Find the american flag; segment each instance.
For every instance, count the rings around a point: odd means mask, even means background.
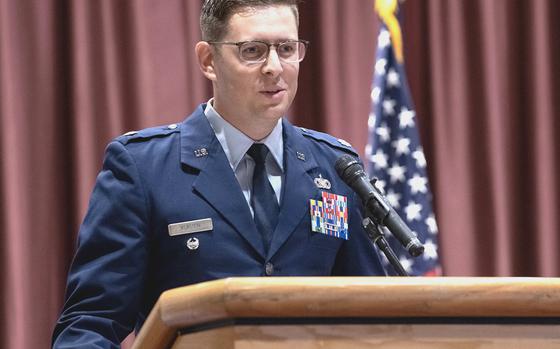
[[[379,32],[371,96],[372,107],[368,122],[369,140],[365,150],[369,176],[377,178],[376,186],[384,191],[388,201],[424,245],[425,253],[413,259],[391,234],[384,234],[404,268],[411,275],[441,275],[441,268],[438,256],[438,244],[437,240],[438,230],[432,207],[432,199],[426,171],[426,160],[419,139],[416,116],[405,75],[403,63],[397,61],[393,47],[389,30],[384,25]],[[385,257],[384,259],[389,273],[395,274]]]

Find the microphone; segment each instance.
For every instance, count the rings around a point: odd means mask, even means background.
[[[375,186],[371,184],[362,167],[356,159],[349,155],[345,154],[338,158],[335,163],[335,168],[338,174],[344,182],[354,190],[362,200],[367,211],[378,224],[386,226],[390,231],[405,248],[411,256],[417,257],[424,252],[424,247],[415,234],[410,229],[391,206],[389,202]]]

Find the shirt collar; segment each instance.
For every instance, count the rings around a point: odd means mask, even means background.
[[[247,151],[255,141],[236,128],[227,121],[221,117],[212,105],[213,99],[209,99],[204,112],[217,138],[220,143],[233,170],[235,171]],[[279,119],[276,125],[270,134],[258,143],[264,143],[268,148],[280,170],[283,172],[283,152],[282,119]]]

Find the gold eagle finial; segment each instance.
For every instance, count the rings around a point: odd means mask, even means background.
[[[389,30],[394,51],[396,58],[399,63],[403,63],[403,54],[402,35],[400,26],[397,18],[396,13],[398,9],[398,0],[375,0],[375,10],[378,14],[381,19],[385,24]]]

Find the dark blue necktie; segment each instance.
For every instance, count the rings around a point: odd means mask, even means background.
[[[268,148],[264,144],[254,143],[247,152],[255,162],[255,166],[253,176],[253,184],[251,198],[251,204],[254,214],[254,220],[258,230],[262,234],[265,250],[267,253],[272,239],[273,232],[278,223],[279,207],[275,193],[268,179],[265,163],[266,158],[269,152]]]

